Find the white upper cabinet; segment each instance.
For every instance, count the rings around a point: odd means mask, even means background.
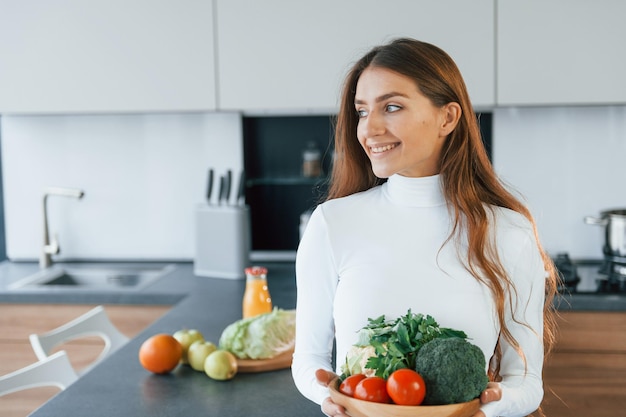
[[[570,0],[497,0],[497,104],[505,106],[525,105],[613,104],[626,102],[626,25],[624,21],[626,14],[626,2],[619,0],[574,1]]]
[[[276,0],[216,0],[218,75],[218,108],[224,110],[242,110],[248,112],[324,113],[337,111],[342,81],[352,63],[373,46],[401,36],[413,37],[439,46],[451,55],[462,71],[475,107],[492,107],[495,101],[494,50],[494,0],[439,0],[395,0],[391,1],[369,0],[319,0],[307,2]]]
[[[626,1],[618,0],[471,0],[319,0],[308,2],[281,0],[56,0],[52,1],[2,0],[0,10],[0,113],[10,114],[234,111],[277,114],[333,113],[337,110],[341,84],[351,64],[373,46],[406,35],[438,45],[450,54],[462,70],[472,101],[478,110],[517,105],[626,104],[626,56],[624,52]]]
[[[0,14],[0,113],[144,112],[148,111],[215,110],[215,73],[213,43],[213,1],[173,0],[59,0],[51,1],[13,0],[2,2]]]

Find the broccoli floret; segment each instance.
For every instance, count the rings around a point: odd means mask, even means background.
[[[452,404],[466,402],[478,397],[487,386],[488,380],[486,373],[486,363],[484,355],[480,348],[461,338],[440,338],[427,342],[418,352],[416,360],[416,371],[423,377],[426,387],[426,395],[423,403],[433,405]]]

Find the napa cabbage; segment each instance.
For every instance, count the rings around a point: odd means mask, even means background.
[[[220,349],[228,350],[240,359],[266,359],[274,357],[293,348],[295,343],[295,310],[285,310],[275,307],[271,312],[252,317],[239,320],[231,324],[224,329],[219,340]]]

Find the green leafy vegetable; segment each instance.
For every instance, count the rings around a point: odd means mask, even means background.
[[[374,319],[368,319],[368,325],[359,331],[357,345],[362,347],[370,345],[374,347],[375,354],[369,357],[364,367],[375,370],[375,375],[386,378],[397,369],[406,368],[415,369],[415,361],[417,353],[422,346],[432,340],[439,338],[448,338],[453,337],[466,339],[467,335],[463,331],[440,327],[431,315],[415,314],[409,309],[406,315],[390,321],[386,320],[384,315]],[[344,366],[344,374],[348,373]],[[351,359],[347,357],[346,364]]]
[[[220,348],[231,352],[241,359],[265,359],[273,357],[290,349],[294,346],[295,338],[295,310],[285,310],[274,308],[272,312],[236,321],[225,328],[220,338],[219,343]]]

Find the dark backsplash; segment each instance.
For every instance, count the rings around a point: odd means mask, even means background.
[[[307,210],[314,208],[322,199],[326,190],[326,176],[329,172],[332,160],[334,135],[333,115],[321,116],[249,117],[244,118],[243,134],[244,138],[244,164],[247,176],[246,203],[251,207],[252,239],[252,249],[264,251],[291,251],[296,249],[299,241],[299,231],[300,215]],[[302,152],[309,143],[314,143],[322,154],[322,165],[323,175],[318,179],[302,178]],[[491,159],[492,139],[492,113],[483,113],[478,115],[482,135],[488,153]]]
[[[247,176],[246,203],[251,207],[252,239],[252,250],[267,250],[290,251],[296,249],[299,241],[299,231],[300,215],[318,204],[326,190],[326,176],[330,170],[333,151],[333,123],[332,116],[294,116],[290,117],[268,117],[244,118],[244,164]],[[311,144],[321,151],[322,159],[322,176],[318,178],[307,178],[302,175],[303,158],[301,152]]]

